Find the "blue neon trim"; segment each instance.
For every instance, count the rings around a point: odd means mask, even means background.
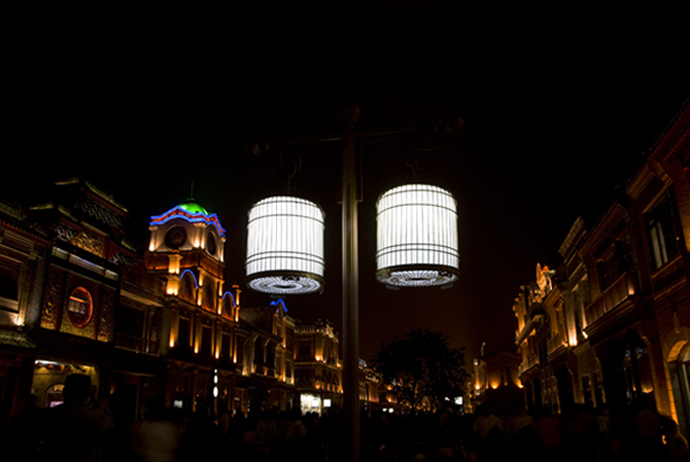
[[[215,213],[208,215],[201,213],[191,213],[178,206],[161,215],[151,217],[150,225],[153,226],[165,224],[167,222],[176,218],[181,218],[191,223],[197,223],[201,222],[214,225],[221,236],[225,237],[225,231]]]
[[[233,306],[236,307],[237,305],[236,300],[234,296],[231,292],[227,291],[223,294],[222,299],[223,301],[226,297],[228,294],[231,297]]]
[[[280,299],[272,301],[269,304],[273,306],[282,305],[284,312],[288,313],[286,312],[288,311],[285,304],[285,303],[282,298],[278,298]]]
[[[199,283],[198,285],[197,279],[195,275],[191,270],[187,269],[183,271],[180,276],[180,279],[181,281],[185,273],[188,273],[192,275],[195,286],[198,290],[199,286]]]

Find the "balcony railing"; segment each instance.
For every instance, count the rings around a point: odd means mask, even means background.
[[[539,364],[539,359],[538,355],[533,355],[527,358],[527,360],[522,362],[519,367],[519,373],[522,374],[533,367]]]
[[[590,325],[620,304],[622,302],[635,293],[635,287],[634,282],[630,274],[626,272],[621,276],[598,297],[591,304],[586,307],[585,312],[588,325]]]
[[[144,353],[154,355],[158,355],[159,351],[159,347],[158,342],[156,342],[142,338],[121,333],[116,333],[115,340],[115,345],[120,348],[134,351],[138,353]]]
[[[547,352],[549,355],[556,351],[559,348],[567,345],[566,339],[564,333],[560,331],[551,338],[547,342]]]

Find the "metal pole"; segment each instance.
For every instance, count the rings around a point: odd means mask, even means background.
[[[359,372],[358,275],[358,239],[356,165],[354,130],[359,114],[359,107],[354,105],[345,109],[341,115],[345,123],[345,131],[343,139],[342,198],[342,250],[343,296],[344,363],[343,376],[344,408],[344,461],[360,462],[359,381]]]

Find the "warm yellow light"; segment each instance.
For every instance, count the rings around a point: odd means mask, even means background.
[[[182,258],[182,256],[178,254],[172,254],[170,255],[169,256],[169,261],[168,272],[171,274],[179,274],[180,270],[180,262]]]
[[[176,295],[178,294],[179,286],[179,278],[178,278],[174,276],[168,276],[168,279],[166,289],[166,293],[169,295]]]

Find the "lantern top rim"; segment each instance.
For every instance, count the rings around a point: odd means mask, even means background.
[[[414,191],[421,190],[429,192],[435,192],[445,194],[451,197],[454,197],[452,193],[446,189],[436,185],[428,183],[415,182],[411,183],[406,183],[391,187],[386,190],[379,195],[377,203],[384,197],[388,195]]]
[[[321,212],[325,218],[325,212],[323,208],[317,203],[311,200],[289,194],[284,193],[266,197],[257,201],[253,203],[249,210],[249,212],[257,206],[262,205],[269,203],[284,202],[289,202],[298,203],[316,208],[321,211]]]

